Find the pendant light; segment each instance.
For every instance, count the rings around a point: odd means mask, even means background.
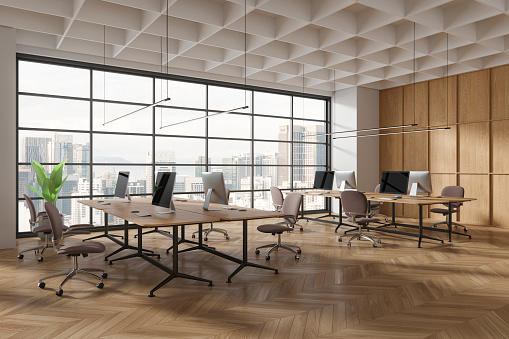
[[[109,123],[116,121],[125,117],[144,110],[151,108],[160,104],[168,101],[171,100],[168,95],[168,84],[167,87],[167,96],[166,98],[149,105],[145,106],[141,108],[108,121],[103,123],[103,126]],[[169,35],[168,24],[169,0],[167,0],[166,3],[166,35],[167,47],[166,45],[167,51],[167,59],[168,59],[168,41]],[[168,60],[167,60],[166,65],[166,79],[168,76]],[[163,77],[162,67],[162,63],[161,66],[161,77]]]

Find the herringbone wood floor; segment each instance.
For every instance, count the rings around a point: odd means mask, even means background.
[[[303,338],[509,338],[509,230],[486,227],[469,227],[473,240],[457,236],[444,245],[426,241],[420,250],[414,240],[382,234],[383,246],[375,249],[366,241],[357,242],[350,248],[338,242],[331,226],[310,222],[302,222],[306,231],[284,235],[284,241],[302,246],[301,260],[295,260],[291,252],[281,251],[273,255],[269,264],[280,269],[278,276],[270,271],[248,268],[235,277],[233,284],[226,284],[226,276],[233,271],[236,264],[202,252],[192,252],[180,255],[181,272],[213,279],[215,286],[210,288],[204,283],[178,279],[156,292],[157,298],[147,298],[148,291],[165,277],[165,273],[138,258],[107,265],[100,254],[80,259],[81,266],[105,268],[109,274],[102,291],[88,280],[75,279],[66,285],[63,298],[57,297],[54,292],[62,278],[49,280],[45,290],[37,288],[38,278],[71,265],[71,260],[48,251],[42,264],[30,253],[18,261],[16,250],[0,250],[0,338]],[[229,230],[231,239],[227,241],[218,232],[209,236],[209,243],[223,251],[241,257],[241,223],[216,224]],[[265,264],[263,252],[257,259],[253,248],[274,240],[273,236],[259,234],[254,226],[265,221],[250,222],[250,260]],[[171,256],[163,253],[171,240],[159,234],[145,237],[145,245],[163,254],[161,261],[171,266]],[[18,239],[18,248],[30,247],[36,239]],[[103,239],[108,253],[118,247],[114,243]],[[71,242],[81,239],[76,237],[65,240]],[[196,229],[189,226],[187,234]]]

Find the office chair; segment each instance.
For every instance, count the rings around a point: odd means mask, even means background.
[[[73,268],[60,272],[49,275],[40,279],[38,285],[42,289],[46,286],[45,281],[46,279],[62,275],[66,276],[56,291],[56,296],[62,296],[63,292],[62,288],[64,284],[79,273],[87,274],[96,278],[100,281],[96,286],[100,289],[104,288],[103,278],[107,278],[108,274],[101,269],[78,269],[78,258],[81,254],[84,257],[91,253],[101,253],[105,251],[105,245],[99,242],[79,242],[75,244],[59,246],[64,234],[64,226],[59,211],[53,204],[46,202],[45,205],[46,212],[49,219],[53,236],[52,238],[53,246],[58,254],[63,254],[73,257]],[[101,277],[88,271],[98,271],[102,272]]]
[[[257,230],[263,233],[270,233],[273,235],[278,234],[278,239],[277,243],[268,244],[256,248],[255,254],[259,254],[261,248],[270,248],[265,258],[266,260],[270,260],[270,254],[274,251],[278,251],[280,247],[295,253],[295,259],[299,259],[299,255],[301,252],[301,248],[296,245],[281,243],[281,234],[284,232],[290,232],[294,230],[294,225],[296,224],[302,200],[302,195],[299,193],[290,193],[284,200],[280,211],[284,214],[283,218],[286,225],[277,224],[267,224],[258,226]]]
[[[36,234],[43,233],[44,237],[44,243],[28,249],[19,252],[18,259],[24,259],[24,252],[35,251],[35,254],[39,254],[38,261],[42,263],[44,251],[48,248],[53,247],[53,245],[50,241],[49,237],[52,232],[51,226],[48,220],[47,214],[43,211],[36,213],[35,206],[31,198],[25,194],[24,197],[29,209],[30,215],[29,224],[30,222],[31,232]],[[64,226],[63,225],[64,235],[68,236],[80,234],[90,234],[90,231],[79,230],[79,228],[86,228],[93,227],[93,225],[85,224],[87,225],[74,225],[70,227]],[[64,217],[61,214],[60,217]]]
[[[283,195],[281,191],[278,187],[270,187],[270,191],[273,205],[274,206],[276,211],[279,212],[281,212],[282,205],[284,200]]]
[[[446,197],[455,197],[464,198],[464,188],[460,186],[445,186],[441,192],[441,196]],[[441,214],[446,217],[446,220],[432,224],[431,226],[436,227],[441,224],[448,225],[449,220],[448,219],[449,212],[448,209],[448,204],[443,204],[447,208],[433,208],[429,211],[433,213]],[[452,209],[451,213],[458,213],[460,207],[464,204],[460,203],[452,203]],[[451,222],[455,227],[459,226],[463,227],[465,232],[467,231],[466,226],[455,222]]]
[[[370,217],[375,217],[377,216],[382,217],[384,218],[386,223],[388,222],[388,217],[385,215],[379,213],[382,205],[384,203],[380,202],[371,202],[370,205]],[[374,193],[379,193],[380,191],[380,184],[378,184],[375,188]]]
[[[208,241],[208,237],[209,233],[213,232],[217,232],[222,234],[224,235],[226,240],[228,240],[230,239],[228,233],[225,229],[218,228],[214,228],[213,225],[213,223],[211,223],[211,227],[206,229],[201,230],[204,232],[204,241]],[[225,188],[226,196],[227,200],[229,200],[230,194],[230,190],[227,188]],[[195,231],[192,235],[192,239],[193,238],[197,237],[194,235],[197,233],[199,233],[199,231]]]
[[[371,241],[374,247],[377,247],[377,242],[381,243],[380,237],[373,235],[368,235],[361,232],[362,228],[366,226],[371,222],[378,222],[379,219],[370,217],[368,210],[368,202],[365,195],[363,193],[356,191],[344,191],[341,195],[342,205],[343,209],[348,216],[348,221],[358,225],[358,233],[354,234],[348,241],[346,245],[351,246],[351,241],[356,238],[359,240],[364,239]],[[351,234],[342,234],[337,241],[342,242],[342,238]],[[373,238],[377,238],[376,242]]]

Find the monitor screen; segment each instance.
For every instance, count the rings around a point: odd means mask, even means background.
[[[406,194],[408,185],[409,175],[409,171],[382,171],[381,179],[380,184],[380,193],[399,194]]]
[[[334,179],[334,171],[316,171],[315,176],[313,188],[317,189],[332,190],[333,183]]]
[[[124,198],[126,194],[128,185],[129,176],[130,172],[128,171],[119,171],[115,189],[114,196],[120,198]]]
[[[161,206],[161,207],[170,208],[172,201],[173,190],[176,176],[176,172],[159,172],[158,175],[158,179],[157,186],[155,187],[152,201],[152,205]]]

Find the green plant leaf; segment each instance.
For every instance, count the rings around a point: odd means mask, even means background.
[[[65,164],[67,161],[67,159],[57,165],[53,170],[51,174],[50,178],[54,185],[57,190],[61,185],[62,183],[62,178],[63,168]]]
[[[43,197],[42,193],[38,190],[35,188],[31,186],[25,185],[25,186],[33,191],[38,195],[41,197]]]
[[[58,199],[58,196],[66,181],[68,177],[67,175],[64,180],[62,182],[60,186],[61,187],[58,187],[56,191],[57,197]]]
[[[33,159],[31,164],[34,169],[36,173],[37,179],[37,181],[40,187],[42,188],[44,180],[48,177],[42,165],[38,162],[34,160]]]
[[[57,196],[54,185],[50,178],[46,178],[43,182],[42,191],[43,198],[48,202],[53,203],[57,200]]]

